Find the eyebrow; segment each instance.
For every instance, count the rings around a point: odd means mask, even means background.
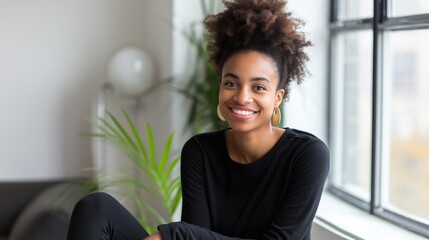
[[[271,81],[267,78],[263,77],[254,77],[250,80],[253,81],[265,81],[269,82]],[[226,78],[224,77],[229,77],[239,80],[239,77],[236,75],[232,73],[227,73],[222,77]]]

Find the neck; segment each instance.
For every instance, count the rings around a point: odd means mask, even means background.
[[[238,132],[231,129],[227,134],[227,145],[229,154],[232,159],[237,162],[245,164],[253,162],[259,159],[267,153],[275,144],[281,136],[284,130],[279,128],[273,127],[270,124],[269,128],[263,129],[257,131],[245,132]]]

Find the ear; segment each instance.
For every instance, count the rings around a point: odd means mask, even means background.
[[[277,89],[276,95],[275,106],[277,107],[282,103],[285,92],[285,90],[283,89],[279,89],[278,91]]]

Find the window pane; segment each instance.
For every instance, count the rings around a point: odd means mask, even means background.
[[[334,51],[334,55],[333,103],[334,115],[332,124],[334,148],[333,156],[334,160],[334,185],[353,195],[366,201],[370,200],[370,173],[371,151],[372,75],[372,35],[371,31],[356,31],[337,35],[333,47]]]
[[[384,78],[385,87],[384,98],[383,142],[385,150],[383,160],[383,187],[382,202],[385,208],[402,213],[409,217],[428,223],[429,219],[429,110],[429,69],[427,65],[429,58],[428,44],[429,38],[429,30],[412,30],[414,31],[390,32],[385,35]]]
[[[368,18],[372,18],[373,14],[373,0],[338,0],[338,19],[341,20],[348,20],[357,19]]]
[[[429,0],[390,0],[389,3],[389,17],[394,17],[412,15],[425,14],[429,14]]]

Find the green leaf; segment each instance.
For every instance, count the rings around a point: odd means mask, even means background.
[[[146,124],[146,128],[147,140],[149,146],[149,150],[150,156],[152,162],[152,166],[156,169],[157,162],[156,155],[155,143],[153,135],[151,128],[149,124]]]
[[[136,145],[127,132],[124,128],[119,122],[113,115],[113,114],[108,111],[106,111],[107,114],[114,123],[115,125],[121,133],[122,135],[127,141],[133,149],[137,149],[137,147]]]
[[[165,175],[166,176],[171,176],[172,172],[180,161],[180,157],[176,157],[170,164]]]
[[[164,149],[162,153],[161,159],[158,170],[161,176],[164,171],[165,171],[165,167],[169,158],[172,142],[174,135],[174,133],[171,133],[166,142]]]
[[[182,198],[182,189],[180,186],[177,192],[176,191],[174,198],[173,196],[172,200],[169,205],[169,211],[170,215],[173,215],[176,211],[179,205]]]
[[[143,142],[140,136],[134,123],[131,119],[129,115],[125,110],[126,109],[122,109],[123,114],[124,114],[131,129],[138,144],[140,152],[143,154],[143,160],[146,160],[147,162],[147,155],[146,150],[143,144]]]
[[[144,206],[152,215],[153,216],[162,224],[165,224],[166,223],[166,219],[163,217],[162,217],[160,213],[156,210],[151,205],[144,202],[143,201]]]
[[[172,180],[166,190],[166,196],[171,196],[174,191],[179,188],[181,183],[180,181],[180,177],[175,178],[173,181]]]
[[[103,125],[97,125],[98,129],[102,131],[102,133],[107,134],[105,135],[111,136],[118,140],[125,142],[127,141],[122,137],[122,135],[115,129],[116,128],[112,125],[105,119],[100,118],[99,120]],[[104,127],[102,126],[104,125]]]

